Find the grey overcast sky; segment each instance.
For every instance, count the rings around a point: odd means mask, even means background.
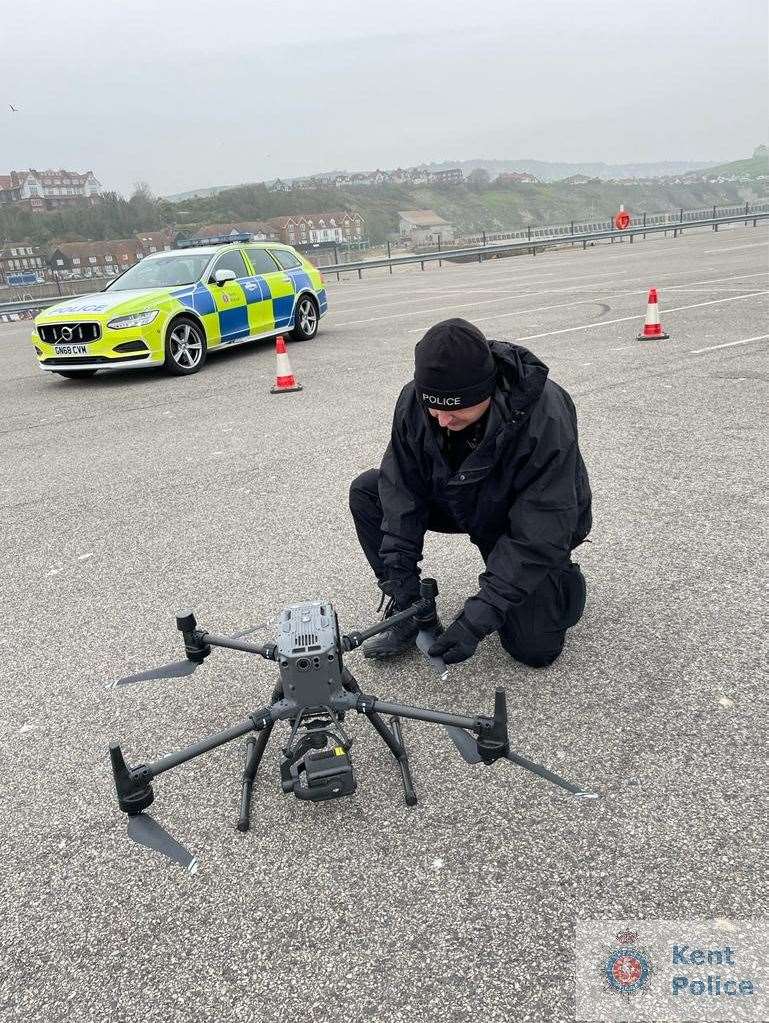
[[[127,191],[142,178],[160,195],[206,186],[306,174],[322,170],[388,168],[434,160],[534,158],[557,161],[727,160],[749,155],[767,136],[767,0],[523,0],[333,0],[332,4],[313,0],[0,0],[0,173],[32,166],[92,169],[104,186]]]

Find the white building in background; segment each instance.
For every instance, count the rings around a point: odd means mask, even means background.
[[[401,238],[408,239],[415,244],[425,244],[436,243],[440,238],[441,244],[454,239],[454,229],[452,224],[431,210],[410,210],[399,212],[399,233]]]
[[[30,169],[23,171],[12,171],[6,175],[0,175],[0,203],[23,204],[34,212],[65,206],[79,201],[90,200],[99,194],[102,186],[91,170],[81,173],[62,169],[41,171]]]

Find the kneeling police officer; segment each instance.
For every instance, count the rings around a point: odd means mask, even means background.
[[[571,561],[571,551],[584,541],[591,529],[591,493],[586,469],[579,450],[576,411],[568,392],[548,378],[548,368],[527,349],[511,343],[487,340],[478,328],[463,319],[450,319],[432,326],[415,348],[415,377],[402,389],[394,413],[391,438],[380,468],[363,472],[350,486],[350,506],[360,544],[387,601],[386,616],[410,606],[419,596],[419,568],[426,531],[467,534],[480,551],[486,567],[479,579],[480,589],[465,601],[463,610],[429,650],[450,665],[470,658],[483,638],[496,630],[507,653],[533,668],[549,665],[561,654],[567,630],[582,617],[587,587],[579,565]],[[413,647],[418,628],[410,622],[396,625],[363,645],[367,657],[387,659]]]

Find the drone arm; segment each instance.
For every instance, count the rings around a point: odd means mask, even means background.
[[[421,600],[409,608],[392,615],[381,622],[364,630],[357,630],[341,637],[343,651],[351,651],[362,645],[368,639],[392,628],[392,626],[416,617],[417,615],[429,612],[429,604]]]
[[[119,744],[111,744],[110,751],[113,774],[121,810],[133,814],[138,813],[153,801],[151,782],[157,776],[252,731],[260,731],[281,718],[284,707],[280,702],[251,714],[243,721],[225,730],[209,736],[175,753],[169,754],[151,762],[133,767],[127,767]]]
[[[407,609],[389,616],[381,622],[364,630],[359,630],[341,637],[342,647],[345,652],[355,649],[368,639],[390,629],[394,625],[413,619],[425,626],[433,624],[436,620],[436,612],[435,599],[438,592],[436,583],[434,579],[424,578],[420,584],[420,600]]]
[[[478,733],[490,720],[482,717],[471,717],[400,704],[383,701],[371,695],[361,693],[360,695],[351,694],[354,700],[353,709],[362,714],[377,713],[383,715],[389,715],[467,729]]]
[[[255,654],[269,660],[276,660],[276,644],[268,643],[260,646],[235,638],[204,632],[200,634],[201,642],[209,647],[213,646],[227,648]]]
[[[458,743],[460,750],[470,763],[483,762],[490,765],[501,759],[505,759],[573,794],[578,799],[595,799],[598,795],[572,783],[544,767],[510,750],[507,729],[507,709],[504,689],[498,688],[495,692],[494,713],[492,717],[480,716],[474,718],[382,701],[373,696],[357,692],[350,686],[349,695],[353,709],[360,713],[369,715],[373,713],[390,714],[399,717],[426,721],[448,726],[451,737],[457,744],[457,737],[451,733],[451,727],[477,734],[477,740],[473,745],[470,735],[465,736],[477,752],[472,760],[463,751],[464,743]]]
[[[272,722],[279,719],[275,706],[262,709],[251,714],[244,720],[222,731],[211,735],[177,752],[162,757],[157,760],[145,765],[153,777],[221,746],[252,731],[260,731]]]

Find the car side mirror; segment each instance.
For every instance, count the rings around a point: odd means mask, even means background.
[[[229,281],[237,280],[235,272],[229,269],[222,268],[215,271],[212,279],[215,284],[221,287]]]

